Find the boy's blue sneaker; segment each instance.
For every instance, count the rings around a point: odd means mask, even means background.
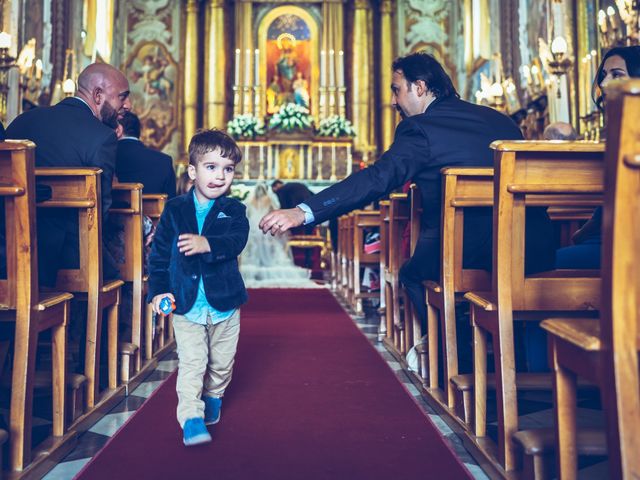
[[[218,423],[220,419],[221,411],[222,398],[207,396],[203,396],[203,400],[205,404],[204,418],[204,422],[206,425],[210,425]]]
[[[208,431],[202,418],[191,418],[186,421],[183,428],[183,441],[186,446],[191,446],[211,442],[212,438]]]

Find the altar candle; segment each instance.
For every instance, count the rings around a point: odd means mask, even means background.
[[[339,87],[344,87],[344,53],[341,49],[338,54],[339,55],[338,64],[338,75]]]
[[[618,30],[620,25],[619,24],[617,13],[613,7],[609,6],[607,9],[607,14],[609,17],[612,29],[617,31]]]
[[[254,61],[255,63],[254,68],[255,74],[254,85],[257,86],[260,84],[259,77],[259,63],[260,65],[259,58],[259,49],[255,49],[254,53],[255,57]]]
[[[251,53],[249,49],[245,49],[245,73],[244,77],[245,82],[245,86],[248,86],[250,82],[250,66],[251,62],[250,55]]]
[[[326,52],[325,50],[321,50],[320,55],[321,60],[320,63],[320,79],[321,87],[326,87]]]
[[[597,53],[594,49],[590,52],[591,58],[591,63],[590,80],[592,84],[594,82],[597,75],[598,64],[597,59]]]
[[[240,65],[240,53],[241,53],[240,49],[236,49],[235,52],[235,78],[234,83],[237,87],[239,85]]]
[[[329,53],[329,76],[330,82],[329,86],[331,87],[335,87],[335,54],[334,50],[330,50]]]
[[[608,29],[607,24],[607,18],[606,14],[604,10],[600,10],[598,13],[598,23],[600,30],[602,34],[606,34]]]

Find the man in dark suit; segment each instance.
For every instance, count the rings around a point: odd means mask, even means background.
[[[276,180],[272,183],[271,187],[273,191],[278,197],[281,209],[288,209],[296,207],[298,204],[302,203],[313,195],[307,186],[302,183],[296,182],[289,182],[285,184],[280,180]]]
[[[119,122],[122,135],[118,141],[116,163],[116,176],[120,182],[138,182],[144,185],[143,193],[158,194],[166,194],[172,199],[176,194],[176,178],[172,158],[168,155],[145,146],[140,139],[141,125],[138,117],[131,112],[126,112]]]
[[[271,212],[260,221],[260,228],[266,233],[276,234],[302,224],[324,221],[365,205],[387,194],[411,180],[418,185],[422,198],[423,210],[420,236],[414,255],[401,269],[400,277],[422,321],[426,323],[426,311],[422,281],[428,279],[438,279],[440,258],[441,168],[455,166],[493,166],[493,156],[489,146],[492,141],[500,139],[521,139],[522,135],[517,126],[506,116],[492,109],[462,101],[441,65],[431,56],[425,53],[414,53],[396,60],[392,67],[392,103],[404,118],[396,130],[393,144],[374,165],[358,172],[317,194],[295,208]],[[464,243],[464,263],[466,267],[491,269],[492,217],[491,209],[478,209],[465,214]],[[550,222],[544,211],[536,210],[527,218],[536,223],[536,228],[527,228],[527,258],[541,270],[551,268],[553,260],[553,248]]]
[[[98,167],[102,169],[101,181],[102,213],[105,218],[111,204],[111,186],[115,168],[117,143],[115,131],[118,119],[130,108],[128,80],[120,71],[110,65],[97,63],[88,66],[78,77],[78,91],[74,97],[70,97],[51,107],[33,109],[18,116],[7,128],[7,138],[32,140],[36,145],[36,166],[81,167]],[[78,225],[77,216],[68,211],[48,209],[38,213],[37,223],[39,258],[39,281],[46,286],[54,286],[58,269],[65,267],[77,267],[79,260]],[[103,264],[103,270],[106,278],[117,275],[116,267],[105,260]]]

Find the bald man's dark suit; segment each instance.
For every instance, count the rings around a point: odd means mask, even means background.
[[[32,140],[36,145],[36,167],[97,167],[102,169],[101,182],[102,213],[105,218],[111,203],[111,187],[115,167],[117,142],[115,132],[100,121],[85,102],[75,97],[70,97],[51,107],[38,108],[25,112],[16,118],[6,129],[7,138]],[[58,269],[66,267],[77,267],[79,260],[78,228],[77,213],[63,210],[47,209],[38,213],[37,224],[39,257],[39,280],[43,285],[54,286]],[[112,265],[104,264],[104,272],[106,277],[112,276]]]
[[[424,113],[406,118],[397,127],[393,144],[375,164],[326,189],[304,202],[312,210],[316,224],[363,206],[395,190],[409,180],[417,184],[421,193],[423,208],[420,237],[414,255],[401,269],[401,278],[422,320],[427,320],[422,280],[438,279],[440,262],[441,169],[445,167],[464,166],[493,166],[493,154],[488,145],[495,140],[523,139],[521,132],[511,119],[495,110],[466,102],[454,97],[435,100]],[[464,264],[468,267],[491,269],[492,219],[491,209],[479,208],[465,213],[464,240]],[[550,221],[543,210],[531,209],[527,214],[528,225],[526,242],[528,271],[550,269],[553,264],[554,248]]]

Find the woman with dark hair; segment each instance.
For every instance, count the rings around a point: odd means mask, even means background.
[[[575,245],[559,249],[556,253],[556,267],[562,269],[599,269],[601,253],[601,227],[602,209],[598,207],[591,218],[574,234],[572,239]],[[592,90],[592,97],[599,110],[604,111],[606,103],[604,88],[611,80],[632,77],[640,77],[640,46],[631,46],[627,47],[616,47],[606,52],[598,69]]]
[[[597,107],[604,112],[604,104],[605,98],[603,88],[612,80],[621,78],[636,77],[640,77],[640,46],[630,46],[628,47],[616,47],[606,52],[597,71],[592,90],[592,98]]]

